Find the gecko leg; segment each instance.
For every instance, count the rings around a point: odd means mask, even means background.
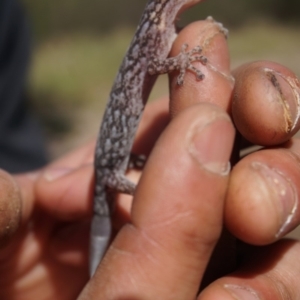
[[[114,172],[108,176],[107,175],[107,179],[106,184],[108,188],[113,190],[114,191],[127,194],[133,195],[136,187],[136,184],[132,182],[122,173],[116,172]]]
[[[198,69],[192,65],[193,62],[198,61],[204,65],[206,65],[208,60],[205,56],[201,55],[203,49],[199,46],[197,46],[192,49],[188,51],[188,45],[183,43],[181,51],[177,56],[164,59],[155,58],[151,59],[148,65],[148,72],[150,75],[159,74],[163,74],[168,73],[174,70],[179,70],[179,74],[177,80],[177,85],[182,85],[184,81],[184,77],[187,70],[191,71],[191,72],[195,73],[197,79],[200,80],[204,79],[204,74]]]

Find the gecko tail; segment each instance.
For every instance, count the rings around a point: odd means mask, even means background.
[[[91,229],[90,251],[90,255],[89,268],[90,276],[91,278],[94,274],[106,251],[108,247],[110,241],[112,229],[110,217],[103,215],[105,216],[94,215],[92,220]]]

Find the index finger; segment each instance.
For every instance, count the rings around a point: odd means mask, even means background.
[[[184,43],[188,44],[189,50],[199,46],[203,49],[201,54],[207,58],[207,63],[204,65],[196,61],[192,63],[194,67],[203,73],[204,77],[202,81],[197,80],[195,75],[192,71],[187,71],[184,78],[184,83],[181,87],[177,85],[177,79],[178,73],[174,72],[170,73],[171,97],[170,110],[171,116],[176,116],[179,112],[196,103],[206,102],[216,104],[228,112],[230,112],[231,96],[234,84],[234,80],[230,73],[230,62],[227,41],[226,29],[220,24],[210,18],[206,19],[207,20],[195,22],[189,25],[182,30],[175,41],[170,55],[173,56],[179,53]]]

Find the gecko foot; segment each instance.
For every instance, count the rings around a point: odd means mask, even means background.
[[[154,58],[150,60],[148,67],[148,72],[150,75],[159,74],[163,74],[168,73],[174,70],[179,70],[179,75],[177,79],[177,84],[181,86],[184,82],[184,77],[187,70],[191,71],[191,72],[195,73],[197,79],[200,80],[204,79],[204,74],[198,69],[192,65],[193,62],[198,61],[205,65],[206,65],[208,60],[205,56],[201,55],[203,49],[199,46],[197,46],[192,49],[188,51],[188,44],[183,44],[181,51],[176,57],[171,57],[163,60],[158,58]]]

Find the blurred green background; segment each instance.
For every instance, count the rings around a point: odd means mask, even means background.
[[[47,135],[48,145],[51,157],[56,157],[90,139],[96,135],[111,85],[121,60],[131,39],[146,1],[138,0],[41,0],[22,0],[26,9],[32,29],[33,37],[33,51],[32,62],[29,77],[29,93],[32,107],[39,117]],[[253,0],[249,1],[233,0],[208,0],[185,13],[180,22],[183,25],[193,20],[201,19],[211,15],[230,29],[229,45],[231,53],[233,67],[248,61],[260,59],[272,60],[286,65],[299,75],[300,71],[299,51],[300,47],[299,29],[300,25],[300,2],[295,0]],[[161,78],[151,98],[167,93],[166,77]]]
[[[147,0],[112,0],[114,1],[101,0],[23,0],[33,23],[35,32],[39,38],[46,38],[62,33],[78,31],[91,31],[97,33],[102,33],[121,26],[135,26],[138,21]],[[292,0],[287,1],[283,0],[253,0],[249,1],[227,0],[207,0],[187,12],[186,16],[194,18],[202,18],[211,14],[219,20],[223,22],[228,26],[239,26],[255,19],[268,19],[291,24],[299,22],[300,1]]]

